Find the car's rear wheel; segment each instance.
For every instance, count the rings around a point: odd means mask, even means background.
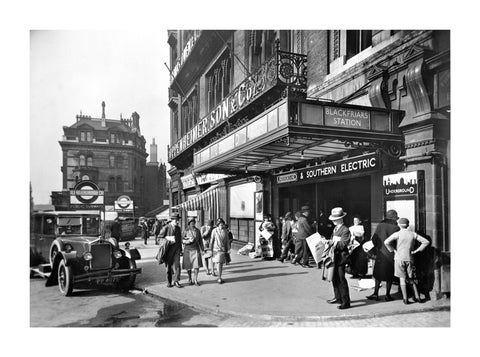
[[[63,258],[59,263],[58,270],[58,283],[60,292],[64,295],[67,296],[71,295],[71,294],[73,290],[73,277],[72,268],[68,266],[66,266],[65,261]]]
[[[123,290],[126,291],[133,289],[135,282],[136,278],[136,274],[132,273],[129,276],[121,277],[118,283],[118,287]],[[131,259],[128,259],[129,263],[129,269],[136,269],[136,264],[135,260]]]

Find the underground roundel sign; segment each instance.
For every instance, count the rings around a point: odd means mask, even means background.
[[[115,202],[115,210],[120,211],[129,211],[133,210],[133,202],[129,196],[123,195],[119,197],[118,197],[116,201]]]
[[[104,191],[99,189],[99,188],[94,182],[86,180],[88,181],[81,181],[76,184],[74,188],[70,190],[71,205],[85,205],[87,209],[89,205],[104,205]]]

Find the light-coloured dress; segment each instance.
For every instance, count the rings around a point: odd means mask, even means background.
[[[213,229],[211,237],[210,247],[213,253],[213,257],[212,261],[215,263],[222,263],[220,264],[226,263],[226,259],[225,255],[230,249],[230,243],[228,237],[228,231],[225,229],[221,229],[218,227]]]
[[[184,233],[183,241],[185,245],[183,253],[183,269],[189,270],[203,267],[201,256],[201,251],[203,251],[203,244],[200,232],[196,227],[192,228],[188,228]],[[186,242],[189,240],[194,240],[191,242]]]

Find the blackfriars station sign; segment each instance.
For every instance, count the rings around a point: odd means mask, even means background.
[[[377,154],[369,154],[348,159],[315,166],[289,172],[283,174],[277,175],[276,181],[279,185],[283,184],[300,182],[304,182],[325,177],[331,177],[364,172],[377,169],[380,167],[380,162]]]

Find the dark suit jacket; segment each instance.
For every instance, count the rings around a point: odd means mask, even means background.
[[[297,229],[298,231],[296,235],[296,238],[301,239],[305,239],[314,233],[314,231],[312,225],[311,225],[306,217],[302,215],[298,218],[297,223]]]
[[[159,238],[164,238],[167,236],[175,236],[175,243],[169,245],[164,259],[165,263],[172,264],[174,259],[175,255],[180,253],[182,249],[182,242],[181,229],[177,226],[174,227],[170,224],[168,224],[162,228],[159,234]]]
[[[336,266],[345,264],[349,261],[348,244],[349,244],[351,235],[349,229],[343,223],[338,229],[336,233],[334,228],[334,231],[332,234],[332,239],[334,235],[342,238],[336,245],[334,251],[334,263]]]

